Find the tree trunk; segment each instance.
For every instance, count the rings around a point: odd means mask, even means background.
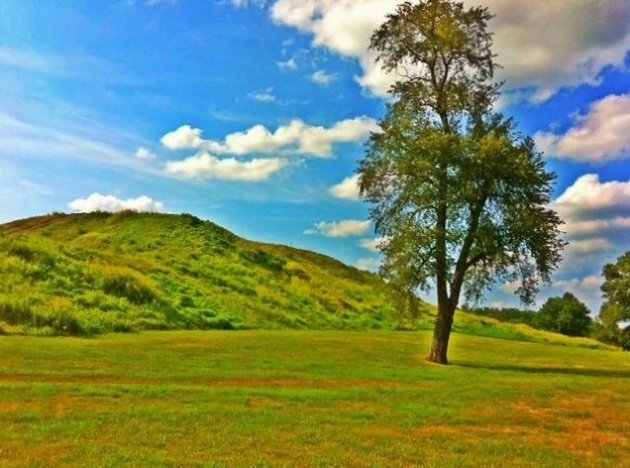
[[[447,355],[449,341],[453,322],[454,308],[447,304],[440,304],[439,302],[435,329],[434,327],[433,339],[429,355],[426,359],[430,362],[444,365],[448,364]]]

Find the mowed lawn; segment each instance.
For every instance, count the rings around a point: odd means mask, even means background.
[[[211,332],[157,332],[108,336],[91,339],[66,338],[0,337],[0,466],[120,466],[553,466],[630,467],[630,353],[455,335],[452,344],[452,366],[442,367],[424,363],[430,332],[215,331]]]

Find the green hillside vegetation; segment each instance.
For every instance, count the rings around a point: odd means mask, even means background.
[[[148,329],[212,328],[228,329],[251,328],[302,328],[323,329],[390,328],[395,326],[389,288],[372,274],[349,267],[331,258],[311,252],[280,246],[247,241],[214,224],[189,215],[142,214],[123,212],[115,214],[102,213],[44,216],[3,225],[0,241],[0,269],[3,279],[0,291],[0,320],[7,332],[87,334]]]
[[[284,246],[253,242],[241,238],[209,221],[203,221],[193,216],[123,212],[119,213],[56,214],[12,222],[0,227],[0,334],[66,335],[93,335],[112,332],[177,329],[402,329],[432,329],[435,307],[418,301],[400,303],[385,282],[373,274],[355,269],[327,256]],[[455,332],[531,341],[568,342],[565,337],[462,312],[456,317]],[[600,346],[592,340],[573,340],[585,346]]]

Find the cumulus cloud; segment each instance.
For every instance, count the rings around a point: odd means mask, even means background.
[[[630,179],[626,182],[617,181],[601,182],[598,174],[586,174],[581,176],[558,197],[554,203],[556,209],[567,221],[576,222],[591,219],[606,219],[610,221],[624,214],[630,214]]]
[[[547,99],[563,87],[597,83],[598,76],[606,66],[622,67],[630,44],[630,10],[623,1],[595,2],[591,0],[535,0],[528,2],[507,2],[503,0],[465,0],[469,6],[484,5],[497,17],[489,24],[495,35],[495,50],[498,62],[504,66],[497,77],[506,81],[509,89],[533,89],[532,99],[537,102]],[[364,73],[357,79],[360,84],[375,94],[384,96],[395,77],[386,75],[374,62],[374,57],[368,50],[370,34],[385,20],[386,14],[393,12],[397,3],[390,0],[346,0],[342,1],[324,0],[276,0],[271,7],[271,16],[276,23],[296,28],[302,32],[313,36],[313,45],[327,48],[343,56],[357,59]]]
[[[623,95],[612,95],[591,104],[587,114],[576,117],[575,125],[562,135],[546,132],[540,132],[536,134],[536,141],[543,151],[552,157],[577,161],[602,163],[608,161],[630,157],[630,94]]]
[[[337,198],[348,200],[360,200],[359,185],[358,187],[359,179],[359,175],[355,173],[355,175],[344,178],[340,183],[336,184],[329,188],[329,193],[333,196]]]
[[[342,220],[344,221],[326,222],[319,222],[315,224],[313,228],[306,230],[304,234],[319,234],[328,237],[344,237],[359,236],[367,234],[370,229],[370,221],[352,220]]]
[[[380,237],[382,238],[367,239],[363,239],[359,241],[359,245],[363,248],[370,251],[375,252],[380,252],[382,247],[389,243],[389,238]]]
[[[630,182],[616,181],[602,182],[597,174],[585,174],[579,178],[554,201],[553,206],[564,220],[562,228],[565,232],[568,243],[563,254],[562,272],[595,271],[627,249],[630,240],[628,236],[630,229]]]
[[[380,266],[381,262],[378,258],[362,258],[357,261],[355,265],[357,269],[365,271],[376,272]]]
[[[324,70],[317,70],[309,77],[312,82],[321,86],[327,86],[338,79],[338,76],[335,74],[329,73]]]
[[[74,212],[92,212],[96,211],[117,212],[125,210],[131,210],[141,212],[160,212],[164,210],[164,204],[145,195],[124,200],[112,195],[102,195],[99,193],[94,193],[84,199],[76,199],[67,204]]]
[[[139,147],[134,154],[137,159],[144,160],[150,160],[155,158],[156,157],[154,153],[153,153],[148,149],[144,147]]]
[[[164,135],[161,140],[162,144],[167,148],[172,150],[191,149],[202,149],[218,154],[246,155],[256,153],[275,153],[281,150],[292,151],[302,155],[308,155],[325,158],[331,156],[333,144],[359,142],[365,139],[372,132],[378,131],[379,127],[374,119],[362,116],[356,118],[340,121],[328,128],[317,126],[310,126],[299,120],[294,120],[272,132],[263,125],[256,125],[243,132],[238,132],[227,135],[223,141],[206,140],[201,137],[202,131],[189,125],[184,125],[175,130]]]
[[[163,136],[160,141],[167,148],[172,150],[189,149],[198,149],[202,147],[205,141],[201,137],[202,131],[199,129],[193,128],[189,125],[182,125],[174,131],[168,133]]]
[[[169,161],[166,165],[166,172],[171,175],[187,179],[206,180],[211,179],[254,182],[263,181],[286,166],[286,161],[275,158],[268,158],[252,159],[248,161],[241,161],[234,158],[219,159],[206,152],[202,151],[195,155],[180,161]]]
[[[531,2],[506,2],[502,0],[465,0],[469,4],[481,3],[489,8],[496,16],[491,25],[495,32],[495,50],[498,62],[504,66],[498,76],[505,80],[510,88],[535,88],[534,101],[541,101],[550,97],[563,87],[585,84],[597,84],[599,73],[609,65],[620,67],[624,66],[625,57],[630,47],[630,10],[623,1],[594,2],[590,0],[535,0]]]

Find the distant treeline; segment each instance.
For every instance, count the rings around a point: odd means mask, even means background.
[[[568,292],[561,296],[549,298],[537,312],[512,308],[501,309],[488,307],[482,308],[468,308],[467,311],[474,314],[494,318],[504,322],[523,323],[539,329],[555,332],[570,336],[590,336],[594,331],[594,323],[590,315],[590,309],[572,294]]]

